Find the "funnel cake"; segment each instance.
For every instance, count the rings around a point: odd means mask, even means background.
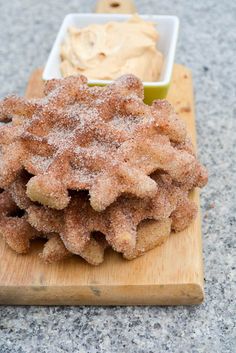
[[[176,197],[172,197],[172,204],[168,201],[162,211],[158,210],[154,211],[153,206],[146,204],[149,208],[149,210],[144,211],[143,206],[138,199],[126,199],[117,201],[105,211],[99,213],[93,210],[85,193],[80,193],[72,196],[70,204],[65,210],[59,211],[35,204],[26,196],[26,185],[29,178],[28,174],[23,172],[9,187],[9,193],[12,197],[19,208],[25,210],[27,214],[27,221],[41,234],[53,235],[54,237],[59,233],[63,242],[66,246],[67,250],[69,254],[73,253],[81,256],[91,264],[98,265],[103,261],[104,251],[110,244],[115,249],[122,252],[125,258],[131,259],[141,255],[145,252],[162,243],[167,239],[170,233],[171,223],[171,218],[163,219],[157,222],[140,222],[148,217],[153,218],[154,216],[163,218],[170,214],[177,200]],[[163,196],[155,200],[157,205],[163,200]],[[55,240],[55,246],[57,251],[58,236]],[[149,230],[149,236],[147,236],[145,229]],[[53,251],[53,243],[49,250]]]
[[[37,218],[36,225],[38,226],[32,229],[37,229],[39,233],[50,237],[51,244],[48,245],[48,249],[52,252],[55,244],[54,254],[56,258],[56,253],[59,246],[64,253],[71,254],[66,248],[58,233],[61,232],[61,226],[63,222],[63,213],[59,211],[36,205],[30,200],[26,194],[26,185],[29,179],[29,174],[24,172],[19,175],[13,183],[9,186],[8,191],[17,206],[27,214],[27,223],[34,222],[30,219],[34,217],[34,213],[37,209]],[[97,265],[104,261],[104,252],[107,246],[104,238],[97,235],[90,238],[83,247],[80,247],[80,251],[76,253],[86,260],[89,264]],[[45,252],[48,250],[44,249],[45,250],[42,255],[43,259],[46,260]],[[53,236],[53,243],[51,240]]]
[[[1,232],[10,246],[18,252],[26,252],[29,248],[30,240],[36,237],[48,238],[42,254],[45,261],[51,262],[75,254],[80,256],[94,266],[103,262],[105,249],[110,246],[127,259],[133,259],[165,241],[173,230],[178,232],[186,228],[196,216],[197,208],[189,197],[190,191],[207,183],[207,171],[198,161],[182,120],[178,118],[170,104],[164,100],[154,101],[150,107],[143,103],[143,84],[134,75],[125,75],[107,87],[88,87],[86,78],[82,76],[49,81],[45,84],[45,98],[28,100],[14,96],[4,99],[0,104],[0,120],[7,123],[0,127],[0,187],[5,190],[0,196]],[[21,210],[21,218],[15,214]],[[16,226],[20,231],[16,234]]]
[[[102,262],[105,248],[109,245],[116,251],[121,252],[125,258],[131,259],[136,257],[160,243],[160,239],[166,240],[170,232],[171,228],[179,231],[187,227],[196,215],[197,210],[195,205],[188,197],[188,191],[182,189],[180,186],[174,185],[172,179],[167,175],[159,172],[152,175],[152,179],[157,183],[158,190],[153,198],[149,198],[141,199],[133,197],[121,197],[111,205],[104,211],[98,213],[90,206],[87,193],[83,192],[73,194],[68,207],[63,210],[55,210],[48,207],[36,204],[29,199],[26,194],[26,185],[30,176],[26,174],[21,175],[9,186],[9,191],[17,205],[26,211],[28,216],[27,220],[33,227],[39,231],[47,234],[54,233],[59,233],[65,246],[70,252],[81,256],[89,262],[95,264]],[[157,220],[148,224],[149,235],[144,231],[145,227],[141,221],[150,220]],[[99,235],[94,240],[93,233],[99,231]],[[88,257],[87,253],[92,254],[92,260]]]
[[[32,206],[32,202],[25,193],[25,185],[24,183],[25,177],[18,177],[16,181],[10,186],[9,191],[2,191],[0,194],[0,234],[5,240],[8,245],[15,251],[22,254],[28,252],[30,248],[30,241],[37,238],[42,238],[47,239],[40,257],[46,262],[50,263],[62,260],[73,255],[65,246],[58,233],[56,233],[57,227],[54,227],[55,232],[52,232],[52,228],[44,227],[44,229],[48,229],[48,232],[38,231],[28,223],[28,216],[26,211],[28,207]],[[91,240],[83,250],[83,254],[80,254],[86,261],[94,265],[97,265],[103,262],[106,245],[103,239],[100,239],[97,247],[90,246]]]
[[[162,170],[178,183],[185,184],[194,177],[197,186],[203,186],[205,182],[205,171],[196,158],[187,148],[178,148],[179,145],[184,146],[187,140],[184,123],[179,119],[167,101],[156,101],[150,107],[143,103],[143,87],[141,81],[133,75],[125,75],[107,87],[88,87],[85,77],[81,76],[48,81],[45,88],[45,97],[41,99],[26,100],[15,97],[9,97],[2,101],[0,109],[3,121],[11,120],[7,125],[0,128],[0,187],[7,188],[25,168],[32,176],[27,185],[27,194],[31,200],[58,210],[66,208],[70,200],[69,190],[88,190],[92,208],[96,211],[103,211],[123,194],[144,199],[154,197],[157,191],[157,184],[149,175],[157,170]]]
[[[36,229],[44,234],[59,233],[63,242],[68,250],[72,253],[79,255],[92,264],[97,265],[103,261],[104,251],[108,245],[112,246],[114,250],[124,253],[128,256],[129,251],[133,254],[136,252],[137,225],[143,220],[149,218],[166,218],[175,209],[174,205],[177,201],[176,197],[170,197],[165,206],[155,211],[155,206],[160,205],[163,200],[163,195],[155,198],[156,205],[152,204],[148,199],[144,201],[135,198],[123,199],[118,200],[104,211],[99,213],[93,210],[90,204],[86,193],[81,192],[72,196],[69,206],[65,209],[60,211],[36,204],[29,199],[26,194],[26,186],[29,176],[25,173],[18,177],[9,187],[9,192],[17,205],[27,213],[27,221]],[[165,220],[162,227],[162,221],[155,225],[155,229],[159,226],[159,232],[152,236],[151,244],[154,244],[159,238],[161,233],[165,239],[170,232],[170,220]],[[139,243],[142,244],[142,238]],[[143,209],[147,206],[147,210]]]
[[[42,252],[40,255],[44,260],[44,261],[49,263],[61,260],[71,255],[64,245],[58,234],[46,234],[39,232],[34,228],[27,222],[27,217],[26,213],[19,208],[13,200],[9,192],[5,191],[0,191],[0,234],[4,239],[10,248],[16,252],[20,254],[24,254],[28,252],[30,248],[30,241],[36,238],[43,238],[47,239]]]

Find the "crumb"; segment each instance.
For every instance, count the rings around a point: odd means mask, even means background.
[[[180,112],[191,112],[191,108],[190,105],[185,105],[187,106],[184,106],[180,108]]]

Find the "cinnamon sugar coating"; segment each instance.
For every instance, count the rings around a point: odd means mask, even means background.
[[[88,262],[96,265],[103,261],[105,247],[111,246],[116,251],[120,252],[127,258],[133,258],[142,254],[145,250],[140,250],[144,247],[146,251],[152,248],[163,234],[165,240],[169,234],[171,229],[179,231],[187,227],[196,216],[196,206],[188,197],[188,191],[184,190],[181,186],[175,185],[171,178],[166,174],[156,172],[152,177],[157,186],[157,192],[152,198],[120,197],[111,205],[101,212],[95,211],[90,204],[87,193],[83,192],[73,194],[69,204],[64,210],[57,210],[32,202],[26,194],[26,187],[29,176],[25,175],[21,175],[10,186],[8,190],[17,205],[26,211],[29,224],[38,231],[48,234],[53,233],[59,234],[68,251],[81,256]],[[146,234],[139,229],[140,224],[144,221],[149,219],[157,222],[150,227],[159,231],[150,231],[150,243]],[[94,232],[99,232],[100,236],[95,238],[93,236]],[[145,243],[145,246],[139,245]]]
[[[170,235],[171,219],[166,217],[170,215],[177,200],[175,196],[169,195],[169,200],[166,201],[166,206],[161,210],[155,209],[163,199],[163,195],[155,198],[155,204],[149,200],[141,200],[133,198],[127,199],[121,199],[116,202],[106,210],[100,213],[93,210],[86,195],[82,193],[73,196],[69,206],[64,210],[59,211],[35,204],[26,196],[26,186],[28,178],[27,174],[23,174],[16,179],[9,187],[9,193],[18,207],[24,210],[27,215],[26,219],[36,232],[37,236],[46,237],[49,239],[45,245],[42,255],[42,258],[47,262],[53,262],[75,254],[79,255],[91,264],[96,265],[100,264],[104,258],[104,250],[110,245],[116,250],[122,252],[125,258],[131,259],[141,255],[145,252],[162,243]],[[149,224],[150,238],[144,230],[142,220],[148,218],[158,219],[160,220]],[[96,231],[96,237],[92,236]],[[140,224],[138,231],[136,227]],[[60,234],[61,238],[57,235]]]
[[[49,263],[62,260],[72,255],[65,247],[61,239],[58,234],[52,234],[54,233],[46,234],[38,231],[29,224],[27,220],[27,214],[20,209],[16,204],[8,191],[0,191],[0,234],[11,249],[20,254],[26,254],[30,249],[30,243],[32,239],[39,238],[43,238],[48,239],[44,245],[42,253],[40,255],[44,261]]]
[[[14,201],[15,205],[25,212],[28,225],[32,227],[40,235],[49,239],[45,245],[41,257],[47,262],[54,262],[72,255],[72,253],[79,255],[89,263],[95,265],[100,264],[104,259],[104,252],[107,246],[107,244],[103,238],[95,240],[94,237],[90,237],[86,243],[81,244],[79,252],[70,252],[70,246],[65,246],[63,241],[64,239],[58,235],[62,232],[62,224],[64,224],[64,218],[68,218],[64,216],[62,211],[55,210],[44,206],[37,205],[29,199],[26,193],[26,185],[29,179],[29,175],[27,173],[23,173],[16,178],[16,179],[8,188],[8,192],[10,196]],[[71,226],[71,233],[75,233],[75,222]],[[68,219],[67,224],[72,220]],[[79,243],[80,239],[77,240]]]
[[[127,259],[133,259],[165,241],[172,230],[177,232],[183,230],[190,224],[197,214],[196,206],[189,197],[189,193],[196,187],[203,187],[207,181],[207,172],[197,159],[190,139],[187,134],[185,125],[166,100],[156,100],[150,107],[143,103],[143,86],[140,80],[132,75],[124,75],[107,87],[88,87],[86,78],[82,76],[48,81],[45,87],[45,97],[41,99],[26,99],[13,96],[4,99],[0,104],[0,120],[6,122],[0,129],[0,187],[5,190],[0,195],[0,232],[8,244],[16,251],[22,253],[29,251],[31,238],[42,237],[47,239],[41,257],[47,262],[58,261],[74,254],[79,255],[91,264],[97,265],[103,262],[105,249],[110,246]]]
[[[88,87],[84,76],[70,77],[60,80],[49,81],[45,88],[46,95],[43,99],[28,100],[10,97],[2,101],[1,108],[3,120],[12,119],[10,123],[0,129],[1,142],[0,187],[6,187],[12,183],[21,170],[25,169],[33,175],[27,186],[27,194],[31,200],[59,210],[66,208],[70,200],[68,190],[78,190],[85,189],[89,191],[91,205],[95,211],[103,211],[121,195],[127,193],[140,198],[153,197],[157,190],[157,185],[149,176],[156,170],[162,170],[169,174],[173,180],[184,183],[196,175],[196,186],[202,186],[205,181],[198,185],[203,171],[195,156],[186,149],[176,147],[176,143],[183,145],[186,140],[186,130],[184,124],[177,116],[167,101],[155,101],[151,107],[144,104],[142,100],[143,94],[142,82],[133,75],[125,75],[109,86],[103,87]]]

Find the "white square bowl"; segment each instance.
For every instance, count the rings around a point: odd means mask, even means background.
[[[174,62],[175,53],[179,27],[179,20],[176,16],[152,15],[140,15],[141,18],[147,21],[150,21],[154,23],[159,34],[158,49],[164,54],[164,60],[159,81],[153,82],[143,82],[146,103],[150,103],[155,99],[162,99],[166,97],[171,79]],[[62,77],[60,70],[60,48],[63,41],[64,41],[67,34],[68,27],[73,26],[80,28],[96,23],[99,24],[103,24],[112,21],[127,21],[132,15],[114,14],[74,14],[68,14],[64,19],[50,53],[43,73],[43,79],[46,80]],[[91,85],[98,85],[103,86],[112,82],[109,80],[90,80],[87,82]]]

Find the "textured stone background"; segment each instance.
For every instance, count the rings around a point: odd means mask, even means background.
[[[25,352],[57,352],[130,352],[172,352],[194,353],[205,352],[223,353],[234,352],[236,342],[233,295],[235,289],[235,264],[233,260],[236,206],[235,190],[236,178],[236,102],[235,87],[236,75],[235,54],[236,32],[235,24],[236,12],[236,2],[231,0],[219,1],[208,0],[186,1],[159,0],[135,2],[140,13],[174,14],[180,17],[181,24],[176,61],[190,67],[193,71],[196,95],[198,140],[200,157],[203,163],[208,166],[210,179],[208,185],[202,193],[204,260],[205,258],[206,298],[203,305],[192,307],[68,307],[0,307],[0,353]],[[88,12],[93,10],[94,1],[88,0],[46,1],[18,0],[0,1],[0,97],[13,91],[23,94],[29,74],[36,67],[44,64],[60,24],[66,13],[73,12]]]

